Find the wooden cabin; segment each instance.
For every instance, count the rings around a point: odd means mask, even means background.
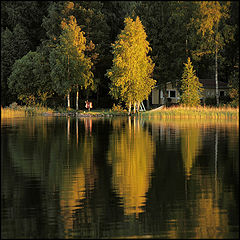
[[[160,85],[155,86],[155,87],[152,91],[149,97],[149,103],[154,107],[160,106],[166,104],[166,103],[175,104],[179,102],[180,100],[180,94],[176,85],[174,86],[171,82],[167,82],[166,85],[166,97],[164,97],[163,90],[164,89],[161,89]],[[203,89],[202,95],[203,95],[201,99],[204,104],[206,99],[207,98],[215,98],[216,96],[216,88],[215,79],[199,79],[199,80],[203,85]],[[220,81],[218,81],[219,95],[221,97],[227,96],[229,87],[228,87],[227,83]]]

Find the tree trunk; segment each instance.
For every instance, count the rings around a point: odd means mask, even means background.
[[[218,91],[219,93],[218,88],[218,69],[217,54],[217,45],[216,43],[215,58],[215,75],[216,89],[216,96],[217,108],[219,105],[219,95]]]
[[[70,92],[68,92],[67,98],[67,102],[68,110],[70,109]]]
[[[129,109],[128,113],[130,116],[131,112],[131,100],[129,104]]]
[[[148,97],[147,102],[147,110],[151,109],[150,108],[150,106],[149,101],[150,101]]]
[[[136,112],[136,102],[134,102],[134,115]]]
[[[139,114],[140,103],[139,101],[137,104],[137,111]]]
[[[67,97],[68,105],[68,109],[70,109],[70,92],[69,90]],[[68,57],[68,83],[69,81],[69,77],[70,79],[69,74],[69,54]]]
[[[77,85],[76,99],[76,110],[80,109],[79,108],[78,106],[79,98],[79,90]]]

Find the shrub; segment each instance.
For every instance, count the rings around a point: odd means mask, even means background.
[[[10,104],[9,107],[10,108],[15,110],[19,108],[21,106],[17,106],[19,105],[15,102],[14,102]]]
[[[115,112],[126,112],[126,110],[124,110],[122,106],[120,105],[122,104],[115,105],[114,103],[113,106],[111,110]]]
[[[205,100],[205,105],[210,106],[215,106],[216,104],[216,98],[214,97],[207,97]]]

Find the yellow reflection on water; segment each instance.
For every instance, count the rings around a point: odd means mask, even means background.
[[[199,126],[197,127],[205,128],[212,127],[212,126],[232,128],[233,127],[238,129],[239,127],[239,121],[234,119],[235,120],[217,119],[158,119],[155,118],[151,119],[144,119],[145,122],[150,123],[154,125],[159,125],[167,127],[173,126],[171,127],[179,128],[191,126],[194,127]]]
[[[212,178],[208,176],[201,175],[200,171],[197,175],[197,179],[200,186],[201,191],[197,193],[195,198],[194,205],[189,205],[185,210],[180,213],[175,213],[176,217],[169,220],[168,223],[168,238],[181,238],[181,234],[190,230],[186,227],[190,221],[192,226],[191,233],[192,239],[222,239],[227,238],[230,231],[229,226],[229,217],[227,209],[226,210],[221,206],[219,206],[218,202],[220,197],[219,192],[215,190],[215,184],[212,183]],[[224,199],[234,201],[234,197],[231,192],[224,192]],[[216,186],[219,188],[223,188],[223,186]],[[186,220],[186,214],[187,213],[188,217]]]
[[[87,193],[90,192],[94,189],[94,185],[97,175],[97,170],[94,163],[93,158],[93,149],[94,143],[93,138],[89,137],[90,136],[85,135],[82,141],[80,141],[80,145],[78,151],[79,157],[76,163],[78,167],[71,167],[65,170],[63,174],[63,179],[60,186],[60,201],[61,215],[63,216],[65,233],[68,233],[68,231],[73,229],[74,215],[76,210],[80,209],[84,207],[83,200],[87,198]],[[89,218],[88,221],[92,221]]]
[[[216,129],[218,132],[221,128],[221,132],[225,132],[225,134],[231,136],[228,141],[230,149],[234,148],[236,140],[239,138],[239,122],[235,120],[207,119],[183,119],[179,120],[169,119],[153,119],[149,120],[147,119],[143,119],[146,123],[151,125],[153,130],[153,137],[158,138],[158,134],[167,134],[166,129],[175,129],[175,139],[180,137],[181,147],[181,152],[185,173],[188,180],[191,175],[191,171],[194,165],[196,158],[202,147],[202,135],[211,128],[212,129]],[[236,169],[239,169],[239,166],[236,166]],[[236,162],[232,163],[236,165]],[[164,137],[169,137],[168,135]]]
[[[135,214],[137,218],[139,214],[143,211],[142,207],[145,205],[146,197],[146,193],[149,187],[151,178],[151,174],[153,166],[153,158],[155,153],[155,149],[151,137],[148,132],[141,127],[139,120],[133,120],[133,124],[130,119],[125,122],[125,127],[119,128],[119,124],[116,123],[116,127],[111,137],[108,157],[108,161],[112,166],[112,183],[114,188],[122,199],[125,215],[130,215]]]
[[[60,194],[60,202],[61,214],[63,217],[64,221],[64,225],[65,231],[69,231],[68,230],[73,228],[73,214],[76,209],[81,208],[80,201],[84,199],[85,197],[85,171],[82,165],[81,167],[80,165],[74,174],[70,174],[66,172],[63,177],[63,183],[61,187]]]
[[[218,168],[219,140],[218,138],[219,134],[228,136],[229,154],[236,154],[236,146],[238,146],[239,138],[239,122],[234,120],[233,121],[211,120],[172,120],[155,120],[147,121],[152,127],[155,134],[161,133],[166,134],[166,131],[159,131],[167,128],[178,129],[176,132],[175,138],[179,138],[181,146],[181,153],[186,177],[187,177],[188,190],[186,190],[188,194],[186,204],[180,212],[178,208],[171,213],[172,217],[169,218],[168,225],[167,237],[172,239],[181,238],[184,233],[190,234],[191,238],[198,239],[204,238],[211,239],[218,239],[227,238],[232,230],[230,228],[228,206],[229,202],[234,203],[234,196],[232,191],[226,191],[220,177],[217,172],[222,170]],[[214,136],[213,142],[214,150],[213,148],[215,170],[207,174],[203,174],[202,169],[198,167],[194,167],[198,154],[201,150],[202,146],[202,138],[205,133],[209,133],[209,129],[213,130]],[[228,161],[232,161],[233,171],[237,171],[239,168],[239,161],[236,161],[236,157],[229,158]],[[193,182],[190,177],[194,173],[194,180],[199,186],[198,191],[191,189]],[[220,205],[219,202],[223,198],[224,206]],[[189,224],[191,224],[191,231],[189,231]],[[191,192],[196,192],[196,195],[192,195]],[[155,136],[156,140],[159,136]]]
[[[200,150],[201,146],[200,131],[200,129],[195,127],[188,127],[190,128],[183,129],[180,131],[181,141],[181,152],[184,166],[185,172],[187,179],[189,179],[191,175],[191,169],[194,163],[199,150]]]

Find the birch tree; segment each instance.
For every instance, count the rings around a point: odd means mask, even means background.
[[[108,70],[106,75],[110,78],[111,82],[110,90],[110,94],[117,99],[121,99],[128,107],[129,115],[131,112],[131,107],[134,106],[134,113],[138,110],[141,102],[145,99],[147,99],[150,93],[156,82],[152,77],[152,75],[154,68],[154,64],[148,54],[151,49],[147,40],[146,41],[147,36],[145,32],[144,28],[138,16],[135,21],[129,17],[124,19],[125,27],[118,36],[116,42],[112,46],[113,50],[112,52],[114,56],[112,68]]]
[[[67,95],[67,105],[70,110],[70,94],[73,89],[76,90],[76,108],[78,111],[79,88],[84,89],[88,88],[93,86],[93,75],[91,71],[92,63],[90,59],[84,53],[86,46],[86,38],[84,37],[84,33],[78,25],[74,16],[70,16],[68,21],[64,19],[61,24],[62,32],[59,38],[60,39],[59,44],[56,44],[56,47],[52,50],[50,54],[51,72],[51,76],[53,80],[56,91],[60,94]]]
[[[222,50],[226,43],[233,39],[233,35],[234,27],[230,26],[231,25],[226,24],[226,20],[231,16],[229,14],[230,2],[224,2],[220,3],[219,1],[200,1],[202,2],[197,2],[198,6],[196,16],[194,23],[197,29],[197,34],[201,36],[199,47],[196,51],[192,52],[196,55],[200,57],[204,55],[214,55],[215,59],[215,74],[216,94],[216,98],[217,106],[219,106],[219,102],[218,79],[218,62],[219,54],[220,50]]]

